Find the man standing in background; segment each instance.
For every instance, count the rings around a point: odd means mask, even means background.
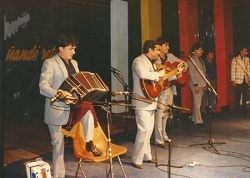
[[[191,51],[193,55],[191,56],[195,64],[195,66],[189,59],[188,62],[190,78],[190,84],[189,86],[191,90],[193,97],[193,101],[192,120],[195,125],[201,126],[205,126],[205,125],[202,118],[200,108],[201,108],[201,104],[203,93],[206,88],[206,81],[202,78],[206,76],[206,71],[204,63],[202,59],[203,49],[201,45],[202,44],[196,43],[192,46],[192,50]],[[197,71],[200,70],[201,74]],[[202,73],[203,77],[201,75]]]
[[[246,47],[242,47],[239,54],[233,58],[231,65],[231,79],[233,87],[235,87],[235,104],[234,108],[237,114],[237,112],[240,112],[245,113],[246,111],[246,103],[248,95],[248,92],[250,84],[249,73],[250,75],[250,69],[249,58],[246,56],[248,51]],[[242,100],[241,98],[242,96]]]
[[[206,58],[204,61],[205,66],[206,70],[206,75],[207,79],[210,83],[212,87],[216,90],[216,64],[214,60],[214,52],[210,50],[209,50],[204,54],[206,54]],[[209,112],[214,113],[216,108],[216,99],[214,95],[207,89],[206,89],[203,94],[202,100],[201,109],[202,114],[207,114],[207,101],[208,99],[209,108],[211,105],[211,107]]]

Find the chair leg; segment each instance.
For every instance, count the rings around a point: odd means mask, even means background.
[[[117,157],[121,168],[123,173],[124,177],[127,178],[126,174],[121,161],[119,156]]]
[[[117,158],[119,162],[121,168],[124,176],[124,178],[127,178],[126,174],[121,161],[119,156],[117,156]],[[110,174],[112,174],[112,171],[111,173],[111,168],[110,168],[108,173],[107,174],[107,178],[110,176]],[[114,176],[112,175],[111,175],[111,177]]]
[[[82,159],[80,159],[78,163],[78,166],[76,171],[75,178],[77,178],[78,173],[79,169],[80,168],[84,178],[86,178],[86,176],[85,175],[82,167],[81,164]]]

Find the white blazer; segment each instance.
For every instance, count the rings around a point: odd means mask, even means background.
[[[155,72],[156,67],[155,64],[153,69],[153,66],[149,60],[145,55],[146,54],[142,54],[136,58],[135,59],[133,62],[132,66],[133,78],[133,92],[138,95],[144,97],[145,97],[141,89],[139,79],[145,79],[149,80],[158,81],[159,80],[159,76],[158,72]],[[153,110],[156,108],[156,104],[155,102],[151,104],[141,101],[134,99],[133,99],[132,103],[137,107],[134,109],[145,110]]]
[[[46,97],[45,102],[45,110],[44,121],[46,124],[55,125],[64,125],[67,123],[69,114],[69,109],[67,105],[65,103],[61,102],[55,102],[54,105],[60,107],[54,108],[50,106],[50,101],[52,97],[56,95],[58,89],[64,80],[68,77],[68,73],[64,63],[63,62],[61,58],[58,55],[58,54],[53,57],[45,60],[42,66],[39,84],[40,92],[40,93]],[[79,72],[77,61],[76,61],[72,59],[71,61],[77,73],[78,72]]]

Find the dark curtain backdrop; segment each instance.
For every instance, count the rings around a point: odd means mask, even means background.
[[[84,71],[97,72],[103,79],[108,86],[110,86],[110,73],[109,69],[110,63],[110,5],[108,1],[96,1],[96,3],[85,3],[82,1],[51,1],[45,0],[41,1],[25,0],[22,1],[14,0],[5,1],[3,12],[5,19],[5,27],[8,35],[5,36],[3,54],[3,61],[5,61],[5,67],[4,72],[5,76],[3,89],[5,94],[4,99],[5,106],[4,109],[4,115],[7,117],[15,117],[19,119],[26,117],[40,117],[43,113],[43,104],[44,98],[39,93],[38,83],[39,81],[41,66],[44,59],[54,54],[53,50],[56,39],[59,33],[67,31],[74,33],[80,38],[80,43],[76,50],[76,55],[73,57],[78,61],[80,70]],[[19,55],[26,50],[30,51],[30,55],[23,56]]]
[[[213,0],[209,0],[203,1],[204,0],[199,0],[199,7],[198,11],[199,21],[199,40],[202,45],[205,53],[206,50],[215,50],[215,38],[214,19],[214,15]]]
[[[64,31],[69,31],[78,35],[80,39],[80,43],[77,49],[77,53],[74,58],[78,61],[80,70],[93,72],[97,72],[109,87],[111,82],[111,72],[109,71],[110,61],[110,0],[40,0],[9,0],[7,1],[1,1],[0,10],[1,19],[0,40],[0,119],[0,144],[3,143],[2,138],[3,125],[4,121],[10,118],[15,118],[17,122],[25,118],[32,119],[37,118],[42,121],[44,99],[39,93],[38,85],[41,67],[44,58],[53,54],[53,49],[57,35]],[[232,0],[234,20],[234,45],[236,54],[241,46],[246,46],[250,49],[250,0]],[[140,0],[127,0],[129,13],[128,11],[129,67],[129,86],[132,88],[131,66],[134,58],[141,54],[141,41]],[[179,57],[178,4],[178,0],[162,0],[162,34],[169,38],[172,53]],[[214,48],[214,31],[213,0],[199,0],[199,17],[200,41],[207,46]],[[25,51],[29,51],[29,55],[23,56],[19,55]],[[180,104],[181,98],[175,98],[176,105]],[[105,95],[104,98],[110,98],[110,96]],[[1,153],[0,160],[1,162],[3,157]]]
[[[175,56],[180,57],[179,55],[180,49],[179,30],[179,22],[178,5],[178,1],[174,0],[162,0],[162,5],[161,9],[162,13],[162,36],[166,37],[169,41],[170,45],[170,49],[169,52],[173,53]],[[181,85],[176,85],[177,87],[177,91],[178,95],[176,96],[174,96],[174,104],[178,106],[181,106]]]
[[[234,51],[235,55],[239,54],[239,51],[243,46],[248,48],[248,51],[250,51],[250,1],[248,0],[232,0],[233,14],[233,20],[234,22],[233,26],[234,30],[233,29],[234,35]]]
[[[39,93],[38,84],[41,66],[46,55],[52,54],[52,50],[57,36],[60,32],[69,31],[74,33],[79,36],[80,41],[75,58],[78,62],[81,70],[93,72],[97,72],[110,87],[111,80],[111,72],[109,71],[110,61],[110,0],[94,0],[90,1],[86,0],[56,0],[52,1],[46,0],[41,1],[35,0],[9,0],[2,2],[1,8],[2,23],[2,32],[4,26],[6,31],[5,36],[2,36],[0,49],[1,51],[1,89],[3,94],[1,101],[4,103],[1,114],[20,118],[25,117],[40,117],[43,112],[43,98]],[[140,0],[127,0],[129,13],[128,12],[129,64],[129,85],[132,89],[131,65],[134,58],[141,54],[141,41]],[[250,25],[249,20],[250,14],[250,1],[246,0],[232,0],[234,16],[234,41],[235,51],[242,45],[250,46]],[[179,57],[178,5],[178,1],[174,0],[162,0],[162,34],[169,38],[172,53]],[[207,46],[214,47],[214,37],[213,0],[208,0],[199,2],[199,17],[200,41]],[[30,51],[33,56],[37,51],[37,56],[31,60],[32,56],[20,57],[18,53],[26,50]],[[177,98],[176,104],[180,104],[180,98]],[[104,97],[109,99],[108,93]]]
[[[80,43],[76,50],[76,54],[74,57],[78,62],[80,70],[84,71],[97,72],[103,79],[110,88],[111,84],[110,57],[110,0],[53,0],[45,0],[41,1],[37,0],[10,0],[4,2],[3,14],[5,15],[5,26],[7,33],[4,42],[1,62],[5,63],[3,74],[5,75],[3,89],[5,94],[3,99],[5,104],[3,109],[5,118],[32,119],[37,118],[43,120],[44,97],[40,95],[38,86],[41,67],[44,59],[54,54],[54,44],[59,33],[64,32],[71,32],[77,35],[80,39]],[[129,11],[128,15],[129,51],[129,87],[133,88],[132,84],[131,67],[133,59],[141,54],[140,0],[127,0]],[[106,93],[101,100],[106,99],[110,100],[110,93]],[[19,55],[25,51],[31,52],[29,55]]]
[[[128,70],[129,78],[129,82],[128,84],[130,89],[133,89],[132,69],[132,63],[134,59],[142,53],[141,34],[141,21],[140,4],[140,0],[128,0],[128,49],[129,53],[128,58],[129,56],[128,63],[129,61],[128,66],[129,66]]]
[[[178,5],[178,1],[174,0],[163,0],[162,3],[161,12],[162,10],[162,35],[166,37],[169,40],[170,44],[170,52],[177,56],[179,55],[179,48],[180,44],[179,39],[179,20]]]

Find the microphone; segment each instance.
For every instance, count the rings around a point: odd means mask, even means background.
[[[110,65],[111,72],[113,72],[115,74],[121,74],[121,71],[111,66]]]
[[[113,96],[122,95],[123,94],[127,95],[131,93],[127,91],[112,91],[111,94]]]
[[[110,67],[110,68],[113,73],[114,69],[111,65]]]
[[[119,70],[111,66],[110,65],[111,70],[115,71],[119,71]]]
[[[56,95],[55,96],[51,98],[50,104],[52,105],[55,101],[59,99],[63,93],[63,91],[62,90],[58,90]]]

